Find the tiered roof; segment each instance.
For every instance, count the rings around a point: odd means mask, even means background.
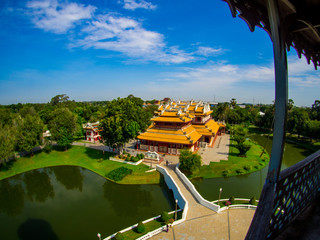
[[[208,122],[203,125],[193,125],[193,126],[197,131],[200,134],[206,136],[212,136],[212,134],[218,132],[216,131],[220,130],[218,129],[224,125],[218,123],[211,119]]]
[[[195,129],[192,125],[188,125],[188,126],[182,129],[176,130],[161,129],[153,128],[148,128],[146,132],[139,135],[138,139],[144,140],[155,141],[173,143],[184,144],[188,145],[193,144],[201,138],[201,136]]]
[[[219,130],[222,125],[218,123],[211,119],[204,124],[194,125],[191,124],[193,118],[197,116],[209,116],[212,112],[209,105],[202,102],[186,101],[172,101],[164,105],[160,105],[157,111],[155,112],[156,116],[150,120],[154,123],[147,129],[146,133],[139,134],[138,139],[145,140],[163,142],[183,144],[187,144],[188,145],[193,144],[201,138],[201,136],[211,136]],[[162,127],[155,127],[157,122],[180,123],[182,127],[179,129],[173,129]]]
[[[185,113],[180,110],[182,109],[169,109],[167,110],[158,111],[156,114],[159,115],[151,119],[151,121],[156,122],[175,122],[184,123],[191,122],[194,116],[188,113]]]
[[[99,121],[98,121],[94,123],[89,123],[89,122],[85,124],[83,124],[83,128],[86,130],[92,130],[96,132],[100,131],[99,130]]]

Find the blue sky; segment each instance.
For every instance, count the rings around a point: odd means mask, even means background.
[[[35,102],[49,102],[52,97],[58,94],[66,94],[76,101],[108,100],[133,94],[144,99],[161,99],[165,97],[171,97],[175,99],[215,101],[229,101],[234,97],[239,102],[271,103],[274,99],[274,84],[272,44],[267,33],[258,28],[252,33],[244,21],[239,18],[232,18],[228,5],[220,0],[153,0],[97,0],[93,1],[57,0],[14,0],[1,0],[0,5],[0,90],[0,104]],[[320,85],[320,72],[314,70],[313,64],[308,65],[304,57],[298,59],[295,49],[288,52],[289,72],[289,97],[299,106],[311,106],[315,99],[319,99]]]

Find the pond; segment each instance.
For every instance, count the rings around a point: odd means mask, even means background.
[[[244,175],[225,178],[206,179],[202,179],[192,180],[192,182],[201,195],[206,199],[210,201],[219,199],[219,189],[222,188],[221,198],[228,198],[232,196],[244,198],[250,198],[254,196],[259,199],[268,170],[268,167],[266,167],[261,170],[253,173]],[[299,145],[292,143],[286,141],[284,155],[281,168],[282,169],[289,167],[302,160],[314,152],[304,148]],[[258,142],[262,147],[266,146],[267,153],[271,154],[272,138],[269,139],[265,136],[255,134],[250,136],[250,138]]]
[[[66,166],[62,167],[54,167],[31,171],[11,178],[0,181],[0,239],[10,240],[25,239],[65,240],[76,239],[97,239],[98,231],[104,237],[138,222],[160,214],[164,211],[174,210],[174,202],[165,184],[155,185],[121,185],[113,183],[90,171],[82,168]]]

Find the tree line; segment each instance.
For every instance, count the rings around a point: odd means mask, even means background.
[[[14,153],[24,151],[31,152],[36,147],[40,145],[45,144],[43,138],[43,132],[49,129],[51,136],[51,140],[55,141],[58,145],[66,149],[76,139],[82,139],[84,135],[82,123],[101,121],[101,133],[107,145],[116,147],[120,147],[131,138],[135,138],[141,131],[145,131],[150,123],[150,119],[158,106],[148,106],[143,108],[144,101],[140,98],[130,95],[125,98],[120,98],[108,101],[77,102],[73,100],[69,100],[68,96],[63,93],[52,98],[49,103],[24,104],[0,105],[0,165],[5,164]]]
[[[274,104],[264,105],[256,105],[246,104],[244,108],[237,105],[236,99],[233,99],[229,102],[220,103],[213,107],[212,117],[216,120],[224,121],[228,124],[236,124],[245,123],[248,125],[254,125],[263,129],[272,129],[273,127],[274,112],[275,108]],[[301,107],[295,106],[293,100],[289,98],[287,108],[287,125],[286,129],[288,133],[308,137],[312,139],[319,140],[320,138],[320,100],[315,100],[311,107]]]

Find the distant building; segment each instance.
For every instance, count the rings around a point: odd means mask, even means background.
[[[174,102],[172,101],[165,105],[160,105],[157,112],[155,112],[156,116],[151,119],[152,125],[147,130],[147,131],[139,135],[138,138],[140,140],[139,149],[148,151],[152,151],[171,154],[179,154],[179,149],[189,148],[193,152],[198,150],[200,147],[213,146],[218,135],[225,132],[225,124],[215,122],[211,117],[212,112],[209,105],[202,102],[192,102],[194,101],[186,102]]]
[[[94,143],[102,139],[101,135],[99,133],[99,121],[98,121],[94,123],[89,123],[83,124],[83,127],[85,131],[85,138],[86,140]]]

